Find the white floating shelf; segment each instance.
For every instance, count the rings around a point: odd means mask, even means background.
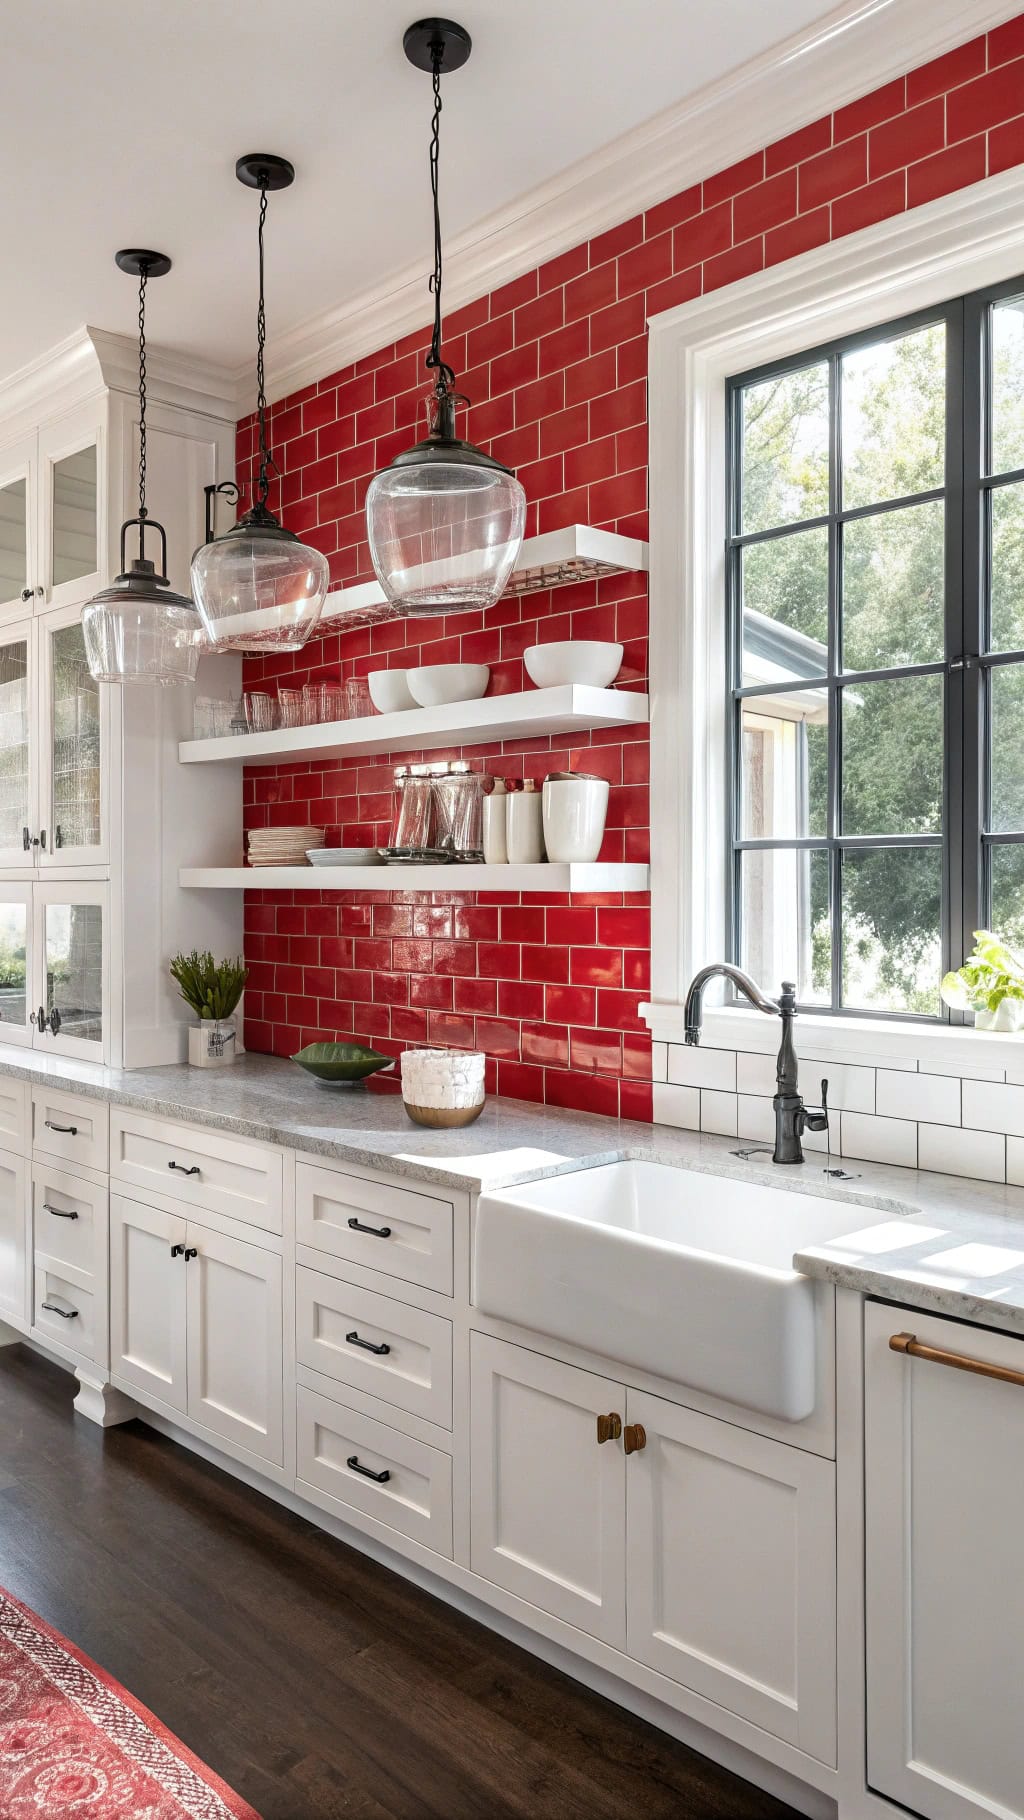
[[[598,728],[647,724],[650,704],[646,694],[574,684],[451,704],[250,735],[243,734],[180,742],[178,755],[182,763],[237,762],[256,765],[327,758],[346,753],[357,755],[462,746],[513,738],[588,731]]]
[[[650,869],[645,863],[592,863],[517,865],[450,865],[337,867],[313,866],[184,868],[179,871],[180,887],[205,889],[274,889],[332,891],[435,891],[584,892],[591,893],[648,891]]]
[[[649,545],[642,541],[585,525],[575,525],[524,540],[516,567],[504,593],[516,595],[625,572],[646,572],[649,567]],[[376,580],[329,592],[320,621],[322,628],[387,608],[386,597]]]

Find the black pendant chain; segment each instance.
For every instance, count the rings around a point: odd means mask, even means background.
[[[260,204],[258,234],[259,292],[257,323],[257,374],[259,441],[259,469],[257,487],[257,497],[259,505],[265,505],[269,491],[268,469],[273,463],[267,444],[266,419],[265,370],[266,321],[264,279],[264,231],[267,212],[268,193],[266,182],[260,184]]]
[[[145,321],[145,309],[148,266],[143,262],[139,269],[139,489],[140,555],[144,555],[144,529],[147,516],[146,497],[147,462],[147,435],[146,418],[147,390],[146,383],[147,375]]]
[[[431,63],[434,104],[429,158],[434,230],[434,269],[430,284],[434,299],[434,323],[430,349],[425,362],[428,369],[436,371],[435,391],[438,398],[444,398],[455,386],[454,370],[443,359],[441,349],[442,317],[442,285],[443,271],[441,226],[439,202],[439,159],[442,104],[440,79],[445,47],[442,39],[435,39],[431,46]]]

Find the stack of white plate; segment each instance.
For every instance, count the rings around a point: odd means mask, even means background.
[[[383,861],[378,849],[351,847],[332,848],[323,847],[307,851],[306,857],[312,866],[354,866],[381,865]]]
[[[307,852],[324,847],[324,830],[311,826],[253,829],[248,836],[249,861],[252,866],[282,866],[307,864]]]

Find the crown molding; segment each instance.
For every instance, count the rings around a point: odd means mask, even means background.
[[[451,240],[445,248],[446,309],[454,310],[807,124],[1017,14],[1021,0],[845,0],[823,19],[622,136]],[[306,321],[270,342],[267,359],[273,399],[281,398],[425,325],[429,314],[425,269],[420,263],[400,269],[381,284]],[[255,408],[255,368],[248,361],[233,374],[236,407],[240,416]]]
[[[138,341],[131,337],[86,326],[12,374],[0,384],[0,413],[5,439],[35,428],[41,421],[65,414],[98,392],[108,390],[134,395],[138,392]],[[152,403],[164,403],[233,423],[237,420],[237,376],[216,365],[149,344],[147,352],[148,395]]]

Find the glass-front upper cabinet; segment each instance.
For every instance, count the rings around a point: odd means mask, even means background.
[[[8,882],[0,884],[0,1043],[30,1043],[33,1038],[33,1024],[30,1018],[34,988],[33,961],[32,884]]]
[[[102,883],[55,883],[36,884],[33,900],[33,930],[38,969],[38,1003],[29,1011],[36,1049],[102,1061],[108,1014],[107,904],[108,888]]]
[[[104,564],[102,526],[103,503],[101,429],[93,409],[74,413],[40,430],[38,447],[40,495],[39,550],[40,581],[47,605],[84,601],[97,589]]]
[[[0,447],[0,618],[24,613],[28,602],[35,598],[34,592],[36,584],[35,493],[37,439],[34,435]]]
[[[107,858],[107,798],[105,757],[108,707],[107,694],[90,675],[78,608],[53,616],[47,615],[38,622],[42,643],[40,832],[39,865],[58,865],[104,863]]]
[[[0,868],[33,867],[38,861],[35,760],[36,747],[32,723],[35,713],[34,628],[30,620],[0,626]]]

